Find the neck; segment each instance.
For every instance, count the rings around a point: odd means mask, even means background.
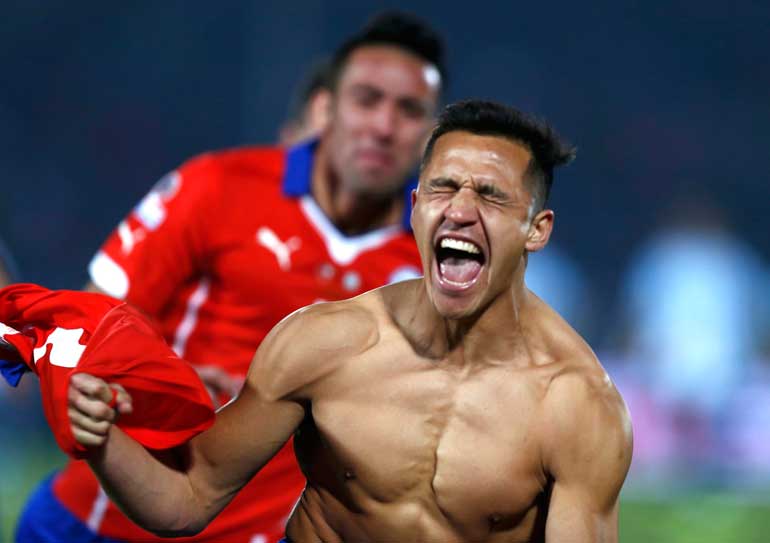
[[[401,189],[392,194],[368,194],[354,191],[346,188],[333,168],[327,150],[328,143],[322,139],[317,148],[312,171],[311,188],[314,199],[325,214],[340,231],[348,235],[362,234],[382,227],[400,224],[404,209],[404,202]]]
[[[458,319],[446,318],[439,314],[429,298],[423,281],[414,281],[415,292],[402,298],[409,301],[399,304],[404,316],[393,315],[420,354],[429,358],[455,360],[463,364],[492,363],[496,361],[511,361],[517,352],[526,350],[523,329],[529,307],[528,302],[528,292],[523,283],[523,266],[516,273],[512,286],[498,295],[486,306],[470,316]]]

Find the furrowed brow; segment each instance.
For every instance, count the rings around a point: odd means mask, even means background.
[[[453,179],[444,177],[436,177],[438,178],[433,178],[428,181],[429,187],[436,188],[449,188],[456,189],[460,186],[459,182]]]

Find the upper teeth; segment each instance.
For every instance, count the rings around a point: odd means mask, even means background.
[[[466,252],[479,255],[480,251],[479,247],[472,243],[466,241],[450,238],[445,238],[441,240],[440,245],[441,248],[447,248]]]

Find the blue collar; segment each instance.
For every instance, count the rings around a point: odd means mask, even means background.
[[[287,151],[285,172],[283,182],[283,194],[292,197],[300,197],[310,193],[314,154],[319,143],[318,139],[313,139],[294,146]],[[417,187],[417,180],[416,176],[410,176],[403,190],[403,195],[405,200],[404,213],[402,219],[402,227],[407,231],[411,231],[410,221],[411,209],[411,191]]]

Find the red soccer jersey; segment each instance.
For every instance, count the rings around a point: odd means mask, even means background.
[[[93,282],[105,292],[134,304],[155,317],[168,341],[179,355],[192,363],[217,365],[235,376],[244,376],[256,348],[272,327],[290,312],[318,301],[348,298],[384,284],[421,275],[419,257],[405,217],[404,224],[348,238],[339,232],[323,213],[309,194],[315,142],[284,151],[278,148],[244,148],[197,157],[162,179],[111,235],[88,267]],[[305,484],[289,442],[195,541],[238,541],[261,543],[281,539],[286,521]],[[56,480],[53,489],[63,503],[95,531],[112,538],[145,540],[152,537],[127,520],[107,499],[87,467],[82,462],[72,462]]]
[[[210,426],[214,420],[214,409],[203,383],[190,366],[174,354],[143,313],[130,305],[100,294],[65,290],[54,291],[32,284],[16,284],[0,290],[0,341],[13,346],[16,356],[0,364],[0,372],[7,374],[10,362],[17,362],[15,377],[24,366],[38,376],[45,416],[60,448],[73,458],[85,458],[89,449],[77,442],[70,426],[68,392],[71,374],[85,372],[105,380],[123,385],[137,406],[132,413],[122,415],[115,424],[148,449],[167,449],[185,442]],[[12,374],[10,382],[14,387],[17,382]]]

